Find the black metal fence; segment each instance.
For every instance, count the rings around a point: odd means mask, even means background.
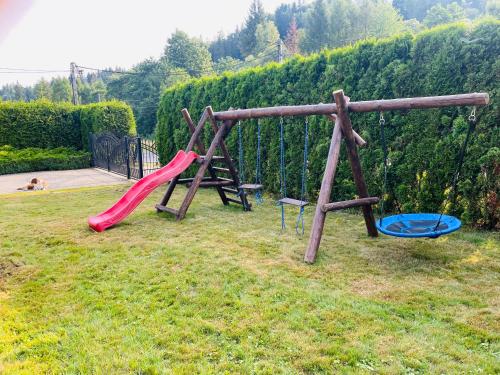
[[[158,156],[156,145],[155,141],[139,138],[141,137],[124,137],[120,138],[110,133],[98,134],[100,135],[90,134],[90,146],[93,166],[125,176],[129,179],[139,179],[152,173],[161,167]]]

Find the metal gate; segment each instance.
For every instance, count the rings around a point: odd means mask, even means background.
[[[110,133],[98,134],[100,135],[90,134],[90,146],[93,166],[125,176],[129,179],[139,179],[152,173],[160,168],[159,159],[155,142],[151,140],[143,139],[139,137],[124,137],[120,138]]]

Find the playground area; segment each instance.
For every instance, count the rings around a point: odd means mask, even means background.
[[[281,232],[279,206],[267,195],[263,205],[253,207],[254,213],[244,212],[240,206],[223,206],[214,191],[199,190],[184,221],[177,221],[169,214],[157,214],[153,208],[164,193],[160,188],[150,195],[128,219],[102,234],[89,231],[85,218],[105,208],[128,189],[126,184],[108,187],[35,195],[19,194],[0,197],[0,360],[2,373],[242,373],[451,373],[498,372],[499,292],[498,279],[500,238],[496,232],[478,232],[465,228],[453,234],[435,239],[407,239],[384,236],[374,239],[367,236],[362,215],[344,211],[331,213],[325,224],[321,250],[313,267],[302,261],[311,227],[307,225],[304,237],[294,234],[295,210],[288,206],[287,231]],[[180,206],[186,189],[176,189],[170,203]],[[305,208],[305,221],[310,224],[314,213],[314,205]]]

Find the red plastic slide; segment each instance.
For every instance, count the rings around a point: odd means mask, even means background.
[[[117,203],[107,210],[96,216],[89,217],[88,222],[90,228],[98,232],[102,232],[109,227],[118,223],[127,217],[148,195],[160,185],[169,181],[187,169],[198,156],[196,153],[192,152],[187,153],[181,150],[177,154],[167,165],[155,172],[141,179],[126,192]]]

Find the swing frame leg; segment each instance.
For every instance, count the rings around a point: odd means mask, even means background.
[[[327,162],[318,199],[309,241],[304,258],[305,263],[314,263],[318,251],[322,236],[327,212],[331,211],[328,207],[335,176],[337,166],[339,161],[340,147],[343,138],[346,144],[347,153],[358,194],[361,199],[355,200],[355,206],[361,206],[362,208],[368,235],[372,237],[377,237],[378,233],[373,212],[371,205],[376,201],[369,198],[367,187],[363,175],[360,161],[357,150],[357,144],[363,145],[366,144],[353,130],[351,121],[348,112],[348,102],[342,90],[337,90],[333,94],[337,109],[337,115],[329,115],[330,119],[335,122],[334,128],[331,140]]]
[[[307,263],[314,263],[321,240],[326,217],[326,212],[323,212],[322,207],[329,202],[339,158],[342,135],[340,120],[336,115],[328,116],[335,124],[331,140],[325,171],[323,177],[319,196],[317,202],[316,209],[310,235],[308,246],[303,260]]]
[[[351,120],[348,113],[348,103],[344,94],[343,90],[336,90],[333,94],[337,108],[337,114],[340,119],[340,123],[342,127],[342,131],[346,145],[348,157],[352,171],[355,184],[358,192],[359,198],[368,198],[369,196],[368,191],[363,174],[359,158],[354,134],[353,132]],[[362,209],[367,229],[368,235],[372,237],[377,237],[378,233],[373,212],[371,205],[363,205]]]

